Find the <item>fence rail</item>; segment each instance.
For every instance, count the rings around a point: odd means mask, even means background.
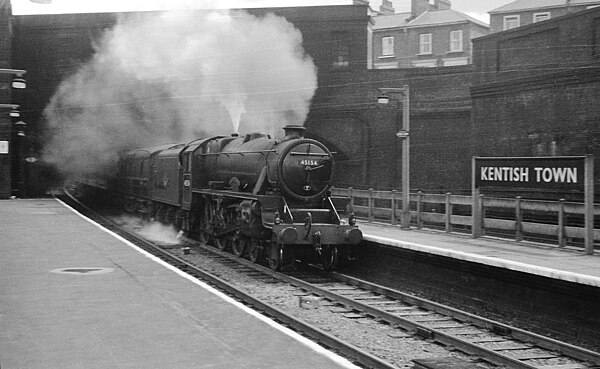
[[[480,212],[473,211],[473,196],[442,194],[428,194],[419,192],[410,194],[410,210],[411,226],[418,228],[436,228],[451,232],[471,233],[474,237],[479,236],[473,230],[473,224],[480,225],[482,234],[512,238],[518,241],[531,239],[554,243],[561,247],[572,245],[580,246],[586,235],[584,220],[585,209],[583,203],[568,202],[564,200],[555,201],[530,200],[519,198],[497,198],[480,195]],[[332,188],[332,195],[337,196],[349,197],[355,215],[370,222],[381,221],[396,225],[401,217],[401,193],[396,191],[365,190],[349,188]],[[600,229],[594,226],[593,233],[594,242],[600,241]],[[594,204],[594,215],[600,215],[600,204]],[[473,220],[473,213],[478,218]]]

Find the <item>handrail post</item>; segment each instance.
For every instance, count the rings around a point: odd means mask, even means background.
[[[391,203],[391,223],[392,225],[396,225],[397,224],[396,211],[396,190],[392,190]]]
[[[558,246],[561,247],[565,247],[566,243],[565,230],[566,232],[565,225],[565,200],[566,199],[562,198],[559,200],[558,223],[558,235],[557,233],[558,241]]]
[[[369,222],[373,222],[374,218],[373,211],[373,205],[374,207],[373,200],[373,188],[369,188],[368,203],[368,220]]]
[[[523,240],[522,222],[523,222],[522,203],[522,197],[517,195],[516,199],[515,208],[515,238],[517,242],[519,242]]]
[[[452,232],[452,224],[451,219],[453,211],[452,207],[451,198],[451,194],[449,191],[446,195],[445,202],[446,216],[445,229],[448,233]]]
[[[585,200],[584,203],[584,212],[585,234],[585,254],[589,255],[593,255],[594,251],[594,159],[592,155],[586,155],[585,160],[585,171],[584,178],[585,176],[584,195]]]
[[[474,188],[472,194],[471,218],[472,224],[472,237],[477,238],[481,237],[482,233],[481,224],[482,226],[481,213],[481,201],[480,192],[478,188]]]
[[[423,193],[422,191],[418,191],[417,198],[417,229],[422,229],[423,225],[422,214],[422,210],[423,200],[422,202],[423,197]]]
[[[484,199],[485,195],[481,194],[479,196],[479,206],[480,210],[479,211],[480,217],[479,221],[480,223],[479,227],[480,231],[480,236],[484,236],[485,234],[485,210]]]
[[[351,212],[354,212],[354,202],[353,189],[354,188],[350,187],[348,189],[348,194],[350,198],[350,204]]]

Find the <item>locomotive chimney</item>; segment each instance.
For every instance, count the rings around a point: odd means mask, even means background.
[[[298,125],[288,125],[283,128],[285,133],[285,136],[283,141],[288,141],[286,140],[294,139],[303,138],[303,134],[306,129],[305,127]]]

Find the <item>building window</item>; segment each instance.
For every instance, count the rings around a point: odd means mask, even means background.
[[[550,19],[550,12],[545,12],[541,13],[534,13],[533,16],[533,23],[535,23],[546,20]]]
[[[451,31],[450,34],[450,52],[462,52],[463,50],[463,33],[462,29],[457,31]]]
[[[420,35],[419,44],[419,54],[432,54],[432,34],[422,34]]]
[[[382,40],[382,50],[381,55],[384,56],[394,56],[395,51],[394,50],[394,37],[383,37]]]
[[[350,52],[348,44],[348,34],[345,32],[335,32],[333,35],[332,54],[333,60],[332,65],[333,69],[345,69],[349,67],[349,56]]]
[[[520,16],[518,15],[514,15],[510,16],[505,16],[504,19],[504,26],[503,30],[507,30],[515,28],[520,26]]]

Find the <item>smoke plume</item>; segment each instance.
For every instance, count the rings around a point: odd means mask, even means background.
[[[303,124],[317,84],[316,70],[311,58],[304,53],[301,33],[283,18],[270,14],[260,18],[241,12],[210,12],[190,11],[124,16],[95,46],[95,55],[73,75],[63,81],[44,112],[50,134],[43,158],[56,165],[66,175],[96,173],[110,171],[120,151],[167,143],[184,142],[211,135],[225,135],[235,132],[245,133],[259,131],[280,137],[282,127],[288,124]]]

